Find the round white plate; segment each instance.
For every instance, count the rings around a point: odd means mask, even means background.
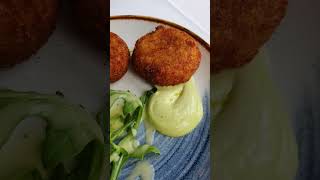
[[[153,155],[146,158],[154,165],[155,173],[155,179],[165,179],[163,180],[173,179],[177,180],[182,179],[209,179],[210,177],[209,133],[210,125],[209,107],[210,79],[210,47],[196,35],[182,27],[166,21],[148,17],[134,16],[118,16],[116,17],[111,17],[110,24],[110,31],[119,35],[128,45],[131,52],[134,48],[136,40],[142,36],[154,30],[159,25],[172,26],[182,30],[190,34],[199,42],[199,46],[202,56],[200,67],[194,75],[194,77],[200,93],[203,98],[203,103],[205,112],[202,121],[192,133],[181,138],[170,138],[157,133],[155,134],[154,145],[158,147],[161,152],[160,156]],[[110,88],[117,90],[129,90],[139,96],[144,92],[151,89],[153,87],[140,77],[134,73],[130,66],[129,70],[122,79],[112,84]],[[126,178],[134,166],[136,161],[130,161],[123,169],[120,179],[121,180]],[[138,134],[138,138],[144,141],[144,137],[143,135],[144,129],[142,125],[141,130]]]

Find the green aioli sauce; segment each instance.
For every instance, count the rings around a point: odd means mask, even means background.
[[[153,94],[148,104],[147,109],[147,113],[149,122],[153,125],[156,130],[165,135],[173,137],[179,137],[185,135],[189,133],[198,125],[202,118],[203,114],[203,110],[201,98],[199,94],[193,78],[186,83],[173,86],[161,87],[157,87],[157,93]]]
[[[154,178],[154,167],[147,161],[139,161],[136,166],[132,171],[130,175],[128,176],[126,180],[135,180],[139,177],[143,180],[153,180]]]

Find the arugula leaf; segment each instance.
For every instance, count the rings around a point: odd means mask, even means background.
[[[122,168],[125,164],[129,158],[143,159],[145,155],[151,153],[160,154],[160,150],[153,146],[145,144],[140,146],[139,143],[136,139],[136,134],[140,125],[144,118],[142,118],[145,106],[151,96],[156,92],[156,88],[154,88],[149,91],[145,92],[144,95],[139,98],[132,94],[128,91],[122,91],[110,90],[110,127],[118,127],[110,130],[110,137],[109,141],[111,145],[110,154],[111,171],[111,175],[110,180],[116,180],[120,173]],[[121,126],[119,127],[119,123]]]
[[[159,149],[151,145],[145,144],[136,148],[134,152],[130,154],[130,157],[135,158],[142,160],[143,160],[145,155],[151,153],[153,153],[159,155],[160,153]]]
[[[129,158],[129,156],[125,154],[121,154],[121,155],[118,161],[113,163],[112,166],[112,171],[111,175],[110,180],[117,180],[118,177],[122,168],[125,164]]]
[[[143,105],[145,106],[150,98],[157,90],[154,86],[151,90],[145,92],[143,96],[140,97],[140,99]]]

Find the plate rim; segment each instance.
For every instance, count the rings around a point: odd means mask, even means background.
[[[209,53],[208,63],[210,63],[211,59],[210,57],[211,53],[211,49],[209,43],[208,43],[199,36],[193,32],[182,26],[172,22],[165,20],[148,16],[132,15],[117,15],[115,16],[110,16],[109,18],[109,22],[119,20],[134,20],[150,22],[164,25],[176,28],[188,34],[194,38],[194,39],[200,44],[198,45],[203,47],[204,51]],[[202,98],[207,96],[208,97],[207,108],[208,112],[210,112],[210,104],[209,99],[210,95],[210,91],[207,91],[208,94],[203,96]],[[210,114],[206,119],[202,119],[202,121],[206,121],[209,119],[210,121]],[[208,159],[212,159],[210,158],[211,154],[209,149],[208,155]],[[210,168],[206,168],[207,171],[208,169],[209,175],[209,179],[210,177]],[[208,144],[210,150],[210,148],[211,138],[210,137],[209,146]],[[192,168],[188,170],[188,173],[192,171]],[[211,125],[209,125],[209,130],[211,127]],[[201,134],[201,137],[203,137],[203,134]],[[209,132],[209,137],[210,135],[210,130]],[[206,147],[205,145],[202,147]],[[200,156],[199,155],[199,160],[200,158]],[[199,149],[199,147],[196,148]],[[205,156],[203,155],[201,155],[201,156]],[[203,103],[203,98],[202,101]]]
[[[111,16],[109,17],[109,21],[116,20],[139,20],[151,22],[158,23],[176,28],[180,30],[185,32],[191,36],[208,51],[211,52],[211,48],[209,44],[199,36],[195,33],[188,29],[176,23],[166,20],[154,17],[149,16],[133,15],[114,15],[116,16]]]

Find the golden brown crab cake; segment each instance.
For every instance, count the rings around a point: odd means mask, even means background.
[[[122,78],[125,74],[127,72],[129,63],[130,55],[129,50],[127,45],[119,36],[114,33],[110,32],[110,80],[111,82],[115,82]]]
[[[151,32],[140,38],[136,43],[132,59],[133,59],[133,65],[136,72],[145,79],[155,85],[164,86],[175,85],[187,82],[199,67],[201,59],[201,54],[196,41],[188,34],[175,28],[160,26],[158,26],[155,31]]]
[[[27,59],[38,51],[47,41],[49,37],[55,28],[57,16],[58,4],[58,0],[31,0],[27,1],[23,0],[2,0],[0,3],[0,68],[5,67],[10,67]]]
[[[211,72],[216,73],[223,69],[238,67],[251,61],[257,53],[259,49],[271,36],[277,26],[278,26],[285,15],[286,9],[288,3],[287,0],[215,0],[213,6],[213,21],[212,32],[214,44],[213,45],[213,60],[211,64]]]

